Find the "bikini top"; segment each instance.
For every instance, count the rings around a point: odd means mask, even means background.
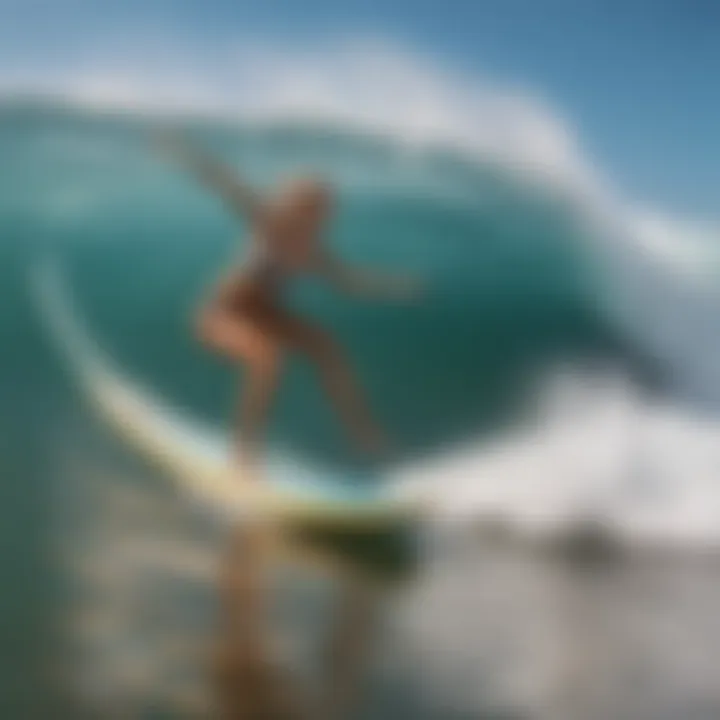
[[[255,242],[251,246],[243,264],[243,275],[252,282],[273,295],[281,294],[294,273],[283,266],[282,261],[273,253],[272,249],[267,243]]]
[[[281,295],[291,282],[295,282],[304,276],[313,274],[322,275],[326,272],[330,262],[328,257],[324,252],[320,252],[312,263],[300,270],[295,271],[284,266],[281,259],[273,250],[270,244],[262,242],[255,242],[250,247],[242,266],[242,275],[262,289],[273,295]]]

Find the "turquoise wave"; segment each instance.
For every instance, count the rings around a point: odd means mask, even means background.
[[[597,354],[611,349],[613,334],[598,314],[585,223],[568,203],[495,167],[471,162],[447,152],[412,152],[385,139],[306,127],[232,128],[205,124],[191,129],[200,140],[262,186],[295,168],[313,167],[337,184],[337,206],[329,240],[339,252],[356,262],[418,274],[429,287],[423,304],[404,306],[357,302],[310,283],[297,289],[293,302],[299,311],[330,328],[345,343],[380,417],[396,440],[397,458],[431,452],[445,444],[513,420],[532,394],[539,371],[560,357]],[[9,159],[10,172],[3,175],[2,205],[4,244],[31,259],[50,248],[68,269],[80,307],[100,341],[123,367],[159,392],[209,421],[229,423],[238,389],[235,370],[219,365],[193,344],[186,321],[195,302],[224,263],[242,250],[244,232],[211,196],[153,156],[147,140],[148,122],[63,111],[7,109],[0,122],[0,149]],[[307,368],[293,361],[281,391],[272,424],[271,442],[346,468],[359,464]]]

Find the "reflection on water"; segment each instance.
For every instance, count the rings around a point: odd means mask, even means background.
[[[713,556],[641,554],[625,557],[601,556],[590,564],[556,551],[479,536],[468,530],[429,529],[424,566],[413,582],[388,594],[374,650],[363,717],[370,719],[454,720],[458,718],[526,718],[530,720],[716,720],[720,715],[720,565]],[[218,535],[157,483],[91,474],[93,484],[65,497],[76,510],[73,533],[68,533],[69,567],[74,580],[68,599],[68,649],[73,647],[74,684],[96,717],[114,717],[107,707],[120,708],[122,717],[148,717],[143,708],[172,705],[172,717],[203,717],[206,644],[212,632]],[[278,623],[284,656],[300,676],[312,682],[320,671],[316,655],[326,630],[333,588],[305,571],[279,574]]]
[[[424,577],[402,605],[399,617],[411,642],[428,702],[454,708],[464,717],[511,717],[556,720],[668,720],[684,717],[705,720],[720,717],[719,619],[716,612],[720,598],[720,566],[715,558],[642,556],[611,559],[591,564],[525,547],[489,547],[470,539],[455,537],[455,541],[433,553]],[[431,717],[449,717],[441,709]]]

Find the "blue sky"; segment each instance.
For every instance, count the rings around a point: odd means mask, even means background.
[[[715,75],[720,68],[720,3],[709,0],[384,0],[119,0],[89,1],[75,0],[0,0],[0,73],[28,66],[38,73],[122,39],[131,55],[134,36],[172,36],[197,53],[234,37],[307,42],[336,37],[372,35],[398,41],[436,57],[451,68],[526,87],[544,96],[578,131],[585,151],[626,195],[677,211],[716,215],[720,182],[720,93]]]

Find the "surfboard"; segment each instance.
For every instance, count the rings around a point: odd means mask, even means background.
[[[173,484],[191,500],[232,522],[256,514],[274,518],[307,547],[345,547],[344,553],[352,555],[354,550],[364,558],[374,554],[378,560],[405,557],[403,539],[422,511],[420,503],[391,495],[381,485],[359,482],[341,484],[327,473],[287,456],[270,454],[260,482],[239,477],[232,459],[231,444],[226,436],[164,401],[118,369],[87,332],[57,266],[48,264],[38,269],[34,284],[42,316],[63,357],[96,416],[126,442],[135,453],[154,463]]]

